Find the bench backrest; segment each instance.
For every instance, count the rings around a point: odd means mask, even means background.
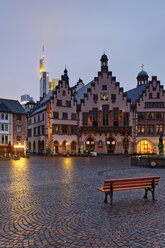
[[[106,180],[104,181],[104,185],[103,189],[106,190],[110,189],[110,188],[113,183],[113,188],[128,188],[145,187],[143,188],[151,187],[154,179],[154,183],[156,187],[157,186],[159,182],[160,177],[158,176],[154,176],[156,177],[150,177],[136,178],[132,178],[116,179]]]

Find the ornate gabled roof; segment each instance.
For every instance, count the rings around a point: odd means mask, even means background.
[[[84,98],[84,94],[88,92],[87,91],[91,86],[91,84],[95,81],[93,80],[87,84],[83,87],[77,91],[76,91],[74,95],[76,100],[77,100],[77,103],[80,103],[80,100]]]
[[[142,96],[143,92],[144,90],[145,92],[146,86],[147,88],[148,84],[142,84],[144,85],[140,85],[136,88],[130,90],[124,93],[127,94],[127,98],[131,100],[132,105],[135,105],[140,96]]]

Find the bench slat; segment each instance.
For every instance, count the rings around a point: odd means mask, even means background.
[[[132,185],[130,186],[125,186],[113,187],[113,189],[114,191],[119,188],[121,189],[122,187],[122,189],[129,188],[141,187],[146,188],[152,188],[152,186],[150,185]],[[110,187],[106,187],[108,188],[103,188],[103,190],[106,190],[110,191]],[[154,185],[157,186],[158,186],[158,184]]]
[[[136,183],[134,184],[139,183],[140,183],[144,182],[149,183],[151,182],[152,184],[152,180],[150,179],[149,180],[145,180],[137,181],[139,180],[134,181],[136,180],[130,181],[116,181],[112,180],[110,181],[106,181],[105,180],[104,185],[109,185],[113,182],[115,185],[120,184],[128,184],[133,183],[131,184]],[[155,179],[155,182],[159,182],[159,179]]]
[[[135,187],[123,188],[117,188],[112,191],[122,191],[127,190],[140,189],[144,189],[147,187],[143,186],[139,186]],[[98,188],[99,191],[107,193],[110,192],[110,189],[108,189]]]
[[[104,183],[117,182],[122,182],[126,181],[127,182],[131,181],[131,182],[135,181],[139,181],[137,182],[142,181],[146,181],[144,180],[149,181],[151,180],[152,182],[152,179],[158,180],[161,178],[158,176],[156,177],[152,177],[138,178],[129,178],[117,179],[113,179],[105,180]]]
[[[152,185],[152,182],[149,183],[148,181],[148,183],[144,182],[140,183],[136,183],[122,184],[113,184],[113,188],[122,187],[128,187],[139,186],[142,185],[140,186],[144,186],[148,187]],[[111,184],[107,185],[104,185],[103,189],[104,187],[104,189],[109,188],[110,188]],[[155,182],[155,186],[158,185],[159,182]]]

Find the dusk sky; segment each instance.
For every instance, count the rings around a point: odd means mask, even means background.
[[[147,71],[150,77],[156,75],[163,85],[165,85],[165,0],[93,0],[5,0],[1,0],[0,4],[0,29],[1,33],[0,44],[0,73],[1,77],[0,82],[1,87],[0,94],[0,98],[19,99],[22,94],[30,94],[35,100],[39,100],[39,61],[41,57],[43,44],[45,48],[45,61],[46,69],[50,75],[50,79],[55,78],[60,78],[66,63],[70,80],[70,86],[72,86],[78,81],[79,77],[82,78],[85,84],[92,80],[100,69],[100,58],[104,51],[107,55],[109,59],[109,69],[116,78],[125,91],[132,88],[136,87],[136,77],[141,68],[141,64],[144,63],[144,70]]]

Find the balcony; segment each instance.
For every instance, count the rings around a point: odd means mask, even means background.
[[[120,126],[116,127],[112,126],[103,126],[99,127],[101,126],[96,127],[90,126],[82,126],[81,129],[82,133],[84,130],[84,132],[88,131],[101,132],[111,132],[109,131],[116,132],[123,132],[121,131],[127,132],[129,132],[133,129],[131,127],[127,126],[128,127],[124,126]]]

